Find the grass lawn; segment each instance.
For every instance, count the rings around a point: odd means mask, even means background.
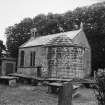
[[[0,105],[57,105],[58,101],[58,99],[57,95],[52,94],[48,94],[47,91],[48,91],[47,87],[43,86],[35,86],[25,85],[19,84],[17,87],[13,88],[10,87],[5,85],[0,85]],[[94,92],[92,90],[84,88],[83,88],[78,91],[80,94],[76,97],[73,98],[73,105],[97,105],[96,102],[96,100],[94,96]]]

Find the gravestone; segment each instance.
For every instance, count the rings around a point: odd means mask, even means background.
[[[58,101],[58,105],[72,105],[72,95],[73,87],[71,82],[64,84],[61,88],[60,86],[59,92]]]
[[[1,75],[7,75],[13,73],[17,72],[16,71],[16,60],[14,58],[8,57],[2,57],[1,60]]]
[[[13,79],[9,81],[9,86],[11,87],[15,87],[16,85],[16,79]]]

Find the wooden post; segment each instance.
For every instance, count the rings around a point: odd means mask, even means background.
[[[68,82],[70,83],[67,83],[61,87],[60,87],[58,99],[58,105],[72,105],[72,94],[73,88],[72,83]]]

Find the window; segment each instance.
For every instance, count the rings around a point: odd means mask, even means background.
[[[23,67],[24,65],[24,51],[21,51],[20,56],[20,66]]]
[[[30,53],[30,66],[35,66],[35,52],[34,51]]]

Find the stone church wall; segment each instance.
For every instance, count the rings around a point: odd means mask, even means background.
[[[36,74],[37,70],[37,67],[41,67],[42,75],[43,76],[47,71],[47,55],[46,57],[47,53],[47,48],[42,47],[40,46],[41,47],[37,47],[23,48],[19,49],[19,53],[18,64],[18,70],[16,70],[20,73],[23,73],[24,74],[37,76],[37,72]],[[30,66],[30,53],[33,51],[35,51],[35,66]],[[20,52],[23,51],[25,52],[24,59],[24,66],[22,67],[20,67]]]
[[[66,78],[74,78],[76,77],[83,78],[85,77],[84,64],[84,48],[78,47],[50,47],[48,50],[48,58],[49,72],[49,76],[51,77]]]
[[[74,46],[68,47],[69,46],[65,47],[64,46],[58,47],[52,47],[50,46],[49,48],[45,47],[38,46],[40,47],[34,47],[26,48],[22,49],[24,48],[19,49],[19,54],[20,56],[20,52],[23,51],[25,52],[24,63],[24,67],[20,67],[20,57],[19,55],[18,62],[18,66],[17,71],[24,74],[37,76],[37,67],[41,67],[42,75],[43,76],[55,77],[62,78],[73,78],[77,77],[82,78],[89,76],[91,72],[90,67],[91,69],[91,59],[90,50],[85,48],[85,49],[81,47],[72,47]],[[30,66],[30,53],[33,51],[35,51],[36,55],[35,56],[35,66]]]

